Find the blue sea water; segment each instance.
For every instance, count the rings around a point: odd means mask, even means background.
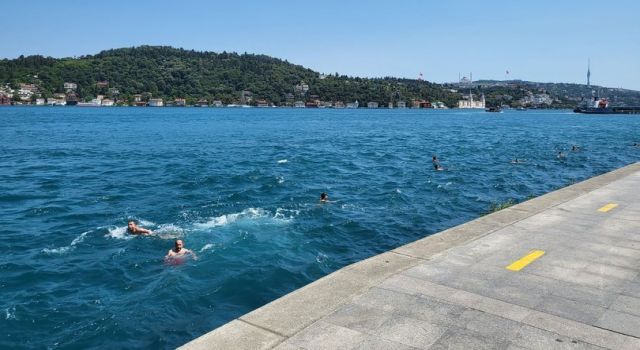
[[[640,140],[640,117],[575,115],[569,111],[538,111],[493,113],[455,110],[347,110],[160,108],[50,108],[0,107],[0,340],[0,348],[173,348],[346,265],[486,214],[493,204],[527,199],[640,160],[640,149],[630,146]],[[200,258],[177,266],[163,264],[163,258],[178,237]],[[152,237],[132,237],[124,231],[130,217],[156,232]],[[430,156],[437,154],[446,171],[434,172]],[[319,193],[328,192],[332,203],[318,204]],[[570,151],[573,144],[581,146],[579,153]],[[563,160],[555,157],[560,150],[567,155]],[[523,164],[510,164],[513,158],[524,160]]]

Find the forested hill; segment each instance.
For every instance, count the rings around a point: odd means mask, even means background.
[[[56,94],[66,93],[70,90],[64,83],[73,83],[76,95],[87,101],[100,95],[131,104],[134,95],[141,94],[144,100],[151,98],[161,98],[168,101],[184,97],[189,105],[204,99],[209,101],[220,100],[223,104],[238,103],[256,104],[260,100],[277,105],[291,105],[296,101],[359,102],[362,107],[368,102],[377,102],[380,106],[403,101],[409,106],[414,102],[425,100],[432,102],[439,101],[450,107],[456,107],[458,100],[471,93],[477,98],[484,94],[488,106],[503,105],[548,108],[571,108],[585,99],[589,99],[594,89],[603,97],[607,97],[616,105],[640,105],[640,91],[613,89],[575,84],[548,84],[519,81],[481,81],[464,84],[437,84],[419,80],[391,78],[368,79],[335,74],[325,75],[286,61],[263,55],[228,53],[200,52],[163,46],[141,46],[103,51],[97,54],[72,58],[58,58],[31,56],[0,60],[0,95],[11,96],[17,102],[32,102],[41,97],[48,98]],[[9,93],[18,91],[25,84],[29,84],[29,94]]]
[[[143,46],[103,51],[95,55],[59,59],[40,56],[31,56],[0,60],[0,83],[17,89],[22,82],[36,84],[42,97],[65,92],[64,82],[77,83],[77,93],[83,100],[89,100],[99,94],[108,95],[117,91],[119,100],[130,100],[134,94],[145,94],[164,99],[187,98],[188,102],[201,99],[220,100],[224,103],[239,103],[243,91],[250,91],[254,102],[261,99],[280,105],[288,101],[315,98],[326,101],[361,102],[377,101],[382,105],[389,102],[425,99],[443,102],[450,106],[456,105],[460,95],[443,88],[437,84],[417,80],[388,78],[380,79],[369,79],[340,76],[333,74],[325,76],[304,67],[264,55],[226,53],[200,52],[169,47]]]

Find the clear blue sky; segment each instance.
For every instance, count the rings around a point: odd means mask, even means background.
[[[583,1],[572,0],[506,1],[429,1],[425,0],[369,1],[276,1],[194,1],[83,1],[69,0],[61,2],[33,0],[3,2],[0,14],[0,27],[4,33],[0,50],[0,58],[14,58],[20,55],[41,54],[47,56],[64,57],[96,53],[104,49],[144,45],[164,45],[217,52],[230,51],[266,54],[322,72],[367,77],[393,76],[415,78],[422,72],[426,80],[438,82],[457,81],[459,73],[473,72],[474,79],[504,79],[506,70],[510,71],[509,78],[548,82],[586,82],[587,58],[591,59],[592,84],[640,90],[640,0]]]

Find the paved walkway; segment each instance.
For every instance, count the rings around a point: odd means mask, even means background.
[[[185,349],[538,349],[640,349],[640,162],[618,170],[540,197],[415,242],[340,270],[221,327],[185,345]]]

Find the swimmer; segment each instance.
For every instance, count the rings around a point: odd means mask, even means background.
[[[559,159],[561,159],[565,158],[565,154],[563,152],[559,151],[557,155],[558,160]]]
[[[434,163],[438,163],[439,161],[436,155],[434,154],[432,157],[432,162]]]
[[[434,170],[438,171],[442,171],[445,170],[442,166],[436,163],[434,165]]]
[[[166,256],[165,255],[165,260],[168,260],[185,258],[190,255],[192,256],[194,260],[197,260],[197,257],[194,252],[188,249],[184,248],[184,244],[182,240],[178,239],[175,241],[175,245],[173,249],[169,250]]]
[[[152,231],[141,227],[138,227],[135,221],[133,220],[129,220],[128,223],[127,227],[127,231],[131,234],[138,235],[148,235],[153,233]]]
[[[580,147],[581,146],[573,145],[571,149],[572,152],[576,152],[580,151]]]
[[[520,164],[525,162],[521,160],[516,158],[510,162],[513,164]]]
[[[329,198],[327,193],[326,192],[322,192],[324,193],[321,193],[320,198],[320,202],[329,202]]]

